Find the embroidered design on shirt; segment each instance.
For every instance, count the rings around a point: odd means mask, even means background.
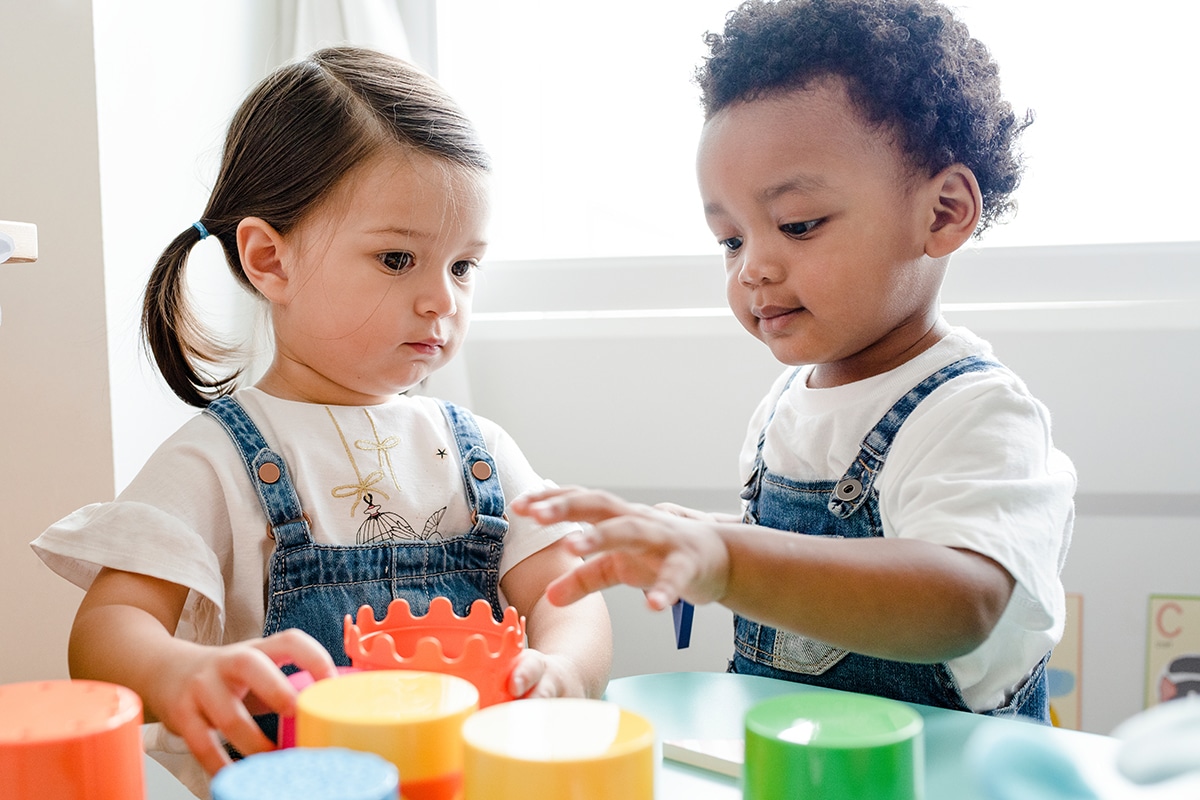
[[[447,457],[447,451],[443,448],[439,448],[436,453],[436,454],[439,459],[443,459]]]
[[[357,483],[344,485],[336,487],[332,490],[332,496],[339,499],[351,497],[355,498],[350,510],[350,518],[354,517],[359,503],[371,496],[367,493],[372,491],[380,495],[385,499],[390,499],[389,495],[381,489],[373,488],[378,483],[384,479],[383,470],[375,470],[369,473],[364,477],[358,466],[348,442],[331,409],[325,408],[341,440],[344,450],[357,478]]]
[[[396,489],[400,490],[401,488],[396,477],[390,456],[391,449],[399,445],[401,441],[395,436],[389,436],[381,442],[375,421],[367,409],[362,409],[372,429],[374,440],[359,439],[355,441],[355,447],[364,451],[373,451],[377,453],[379,466],[381,470],[386,466],[388,472]]]
[[[441,541],[442,537],[438,528],[448,507],[443,507],[432,514],[425,524],[422,534],[418,535],[412,527],[403,517],[396,513],[382,510],[380,506],[374,503],[372,495],[368,492],[363,498],[367,505],[364,512],[368,517],[359,528],[356,541],[360,546],[396,540]]]

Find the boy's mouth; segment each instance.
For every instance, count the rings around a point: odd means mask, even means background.
[[[759,329],[766,334],[776,332],[787,326],[796,316],[804,311],[804,307],[763,306],[756,308],[752,308],[751,312],[759,321]]]

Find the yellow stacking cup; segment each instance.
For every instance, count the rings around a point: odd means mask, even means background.
[[[570,798],[574,800],[654,800],[654,731],[648,720],[604,700],[562,699],[530,699],[490,706],[473,715],[462,727],[466,751],[464,800],[528,800],[532,798]]]
[[[450,675],[406,670],[379,670],[353,673],[318,682],[302,690],[298,696],[295,723],[297,747],[339,747],[378,754],[396,766],[400,775],[400,793],[403,800],[456,800],[462,796],[464,755],[462,736],[462,724],[478,707],[478,692],[470,682]]]

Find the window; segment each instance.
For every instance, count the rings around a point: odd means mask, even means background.
[[[713,254],[717,251],[700,212],[693,161],[701,120],[698,91],[691,78],[705,51],[703,33],[720,29],[735,0],[608,0],[602,3],[471,0],[442,0],[438,5],[439,77],[479,126],[496,162],[491,260],[519,260]],[[1016,109],[1033,108],[1038,121],[1025,132],[1026,177],[1018,193],[1018,217],[988,232],[984,246],[1099,244],[1200,240],[1200,216],[1193,196],[1200,174],[1194,141],[1200,114],[1194,96],[1200,65],[1193,34],[1200,26],[1200,5],[1187,0],[1145,0],[1118,13],[1088,0],[964,0],[951,4],[1000,62],[1006,93]]]

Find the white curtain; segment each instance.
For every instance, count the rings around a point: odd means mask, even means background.
[[[281,58],[286,61],[300,58],[321,47],[348,44],[361,45],[411,61],[412,57],[401,10],[401,3],[396,0],[279,0],[279,38]]]

